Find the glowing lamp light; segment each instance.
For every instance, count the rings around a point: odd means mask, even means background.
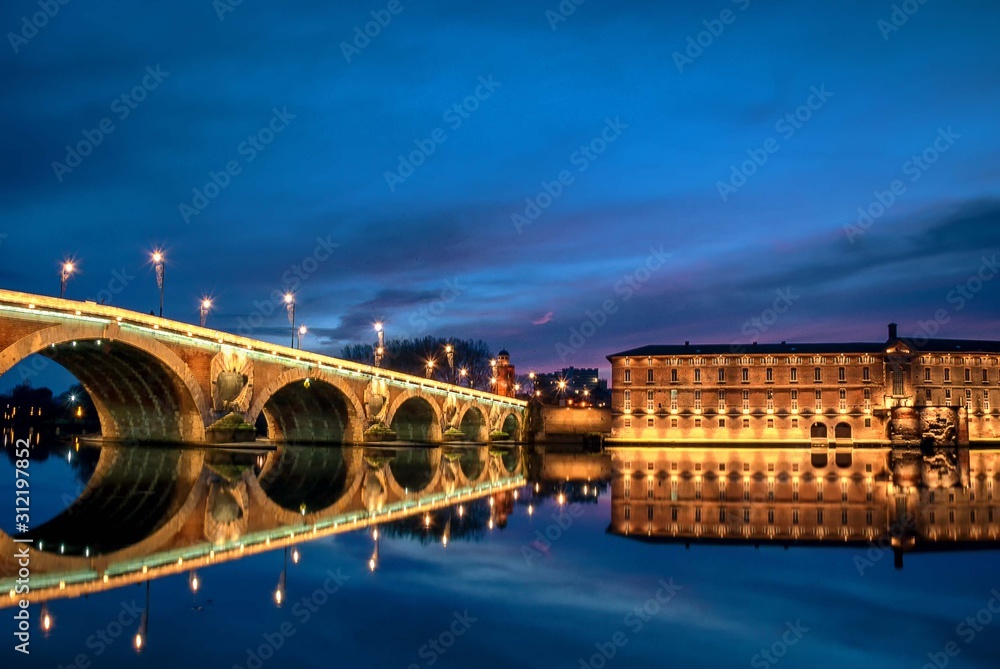
[[[46,604],[43,604],[40,615],[41,625],[43,631],[47,634],[50,632],[53,627],[53,619]]]
[[[290,292],[284,294],[283,298],[285,303],[288,304],[292,304],[294,301],[294,294]]]
[[[384,327],[382,322],[375,322],[374,325],[374,331],[379,332],[383,331],[383,327]]]
[[[291,555],[294,564],[298,564],[300,559],[300,553],[297,548],[293,548]]]
[[[142,632],[137,632],[135,636],[133,641],[133,645],[136,651],[141,651],[145,643],[144,636]]]

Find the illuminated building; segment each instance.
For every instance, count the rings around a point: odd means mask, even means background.
[[[500,395],[508,397],[515,397],[516,387],[515,366],[510,363],[510,354],[505,348],[499,351],[494,372],[494,378],[496,379],[495,392]]]
[[[685,344],[647,346],[607,356],[612,365],[612,439],[622,441],[688,442],[721,441],[797,442],[817,444],[889,443],[931,440],[938,444],[963,444],[1000,439],[1000,342],[897,337],[896,324],[889,324],[889,338],[883,343],[788,343],[741,346]]]

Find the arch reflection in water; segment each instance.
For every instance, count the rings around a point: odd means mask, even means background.
[[[381,526],[393,533],[405,532],[410,518],[438,541],[444,533],[452,541],[465,530],[448,520],[460,505],[470,508],[493,495],[505,493],[525,484],[520,450],[490,449],[484,446],[455,446],[445,449],[377,448],[284,445],[268,453],[162,449],[142,447],[106,447],[101,449],[96,468],[82,495],[63,513],[30,533],[36,542],[30,550],[33,603],[103,591],[179,573],[187,574],[192,593],[199,590],[201,577],[210,565],[280,548],[297,563],[300,544],[326,536]],[[1,534],[0,587],[13,594],[17,571],[14,537]],[[0,608],[17,605],[12,595],[0,598]],[[463,471],[459,460],[482,463]]]
[[[822,459],[809,449],[731,448],[680,448],[612,448],[612,508],[609,532],[637,540],[671,542],[734,542],[750,544],[892,546],[898,568],[905,552],[1000,548],[1000,529],[993,490],[1000,477],[1000,451],[959,449],[928,454],[919,451],[884,448],[857,449]]]

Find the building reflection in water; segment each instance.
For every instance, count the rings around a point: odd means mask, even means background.
[[[890,448],[852,449],[829,458],[825,448],[819,453],[797,448],[643,448],[613,448],[611,533],[646,541],[778,543],[789,544],[892,546],[898,568],[906,551],[999,548],[994,491],[999,472],[1000,450],[939,449],[933,453]]]

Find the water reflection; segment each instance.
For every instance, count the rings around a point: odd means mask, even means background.
[[[901,567],[904,552],[1000,547],[994,500],[994,483],[1000,473],[1000,451],[966,449],[924,454],[918,450],[860,449],[838,454],[835,458],[818,457],[808,449],[628,448],[613,450],[612,512],[609,533],[646,541],[778,543],[788,545],[874,545],[894,549],[897,567]]]
[[[511,491],[525,483],[520,450],[469,446],[434,448],[307,447],[283,445],[267,453],[122,447],[84,449],[80,471],[92,471],[81,494],[60,514],[23,535],[2,535],[2,590],[11,592],[1,606],[14,604],[15,540],[30,538],[32,602],[91,594],[190,570],[190,589],[196,593],[200,583],[197,569],[262,552],[281,549],[295,564],[299,559],[298,543],[378,525],[391,536],[416,535],[423,540],[443,541],[475,538],[498,522],[505,524]],[[278,605],[284,597],[285,569],[273,596]],[[377,545],[371,563],[377,564]]]

